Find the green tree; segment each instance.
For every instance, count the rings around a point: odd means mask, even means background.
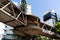
[[[22,12],[26,13],[26,9],[27,5],[26,0],[22,0],[21,2],[20,9]]]
[[[60,21],[55,24],[56,32],[60,33]]]
[[[41,40],[41,35],[36,35],[36,39],[35,37],[36,40]]]
[[[53,40],[53,39],[45,37],[46,36],[36,35],[35,40]]]

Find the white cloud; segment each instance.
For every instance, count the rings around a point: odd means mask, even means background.
[[[22,2],[18,2],[12,1],[15,5],[19,7],[21,3]]]
[[[18,2],[13,2],[14,4],[18,6]]]

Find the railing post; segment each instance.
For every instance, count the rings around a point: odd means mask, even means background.
[[[3,7],[1,8],[3,9],[8,6],[11,2],[10,2]]]

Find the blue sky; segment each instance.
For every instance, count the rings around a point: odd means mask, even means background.
[[[32,8],[32,14],[36,15],[37,16],[42,20],[43,16],[43,13],[47,11],[47,10],[54,9],[55,11],[58,15],[59,17],[60,13],[59,15],[60,11],[60,0],[26,0],[28,4],[31,4]],[[12,0],[16,2],[22,1],[20,0]]]

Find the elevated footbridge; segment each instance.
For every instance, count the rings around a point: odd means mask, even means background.
[[[9,0],[0,0],[0,22],[2,22],[14,28],[13,30],[12,30],[14,34],[19,35],[34,35],[38,34],[51,38],[56,39],[60,39],[59,35],[58,37],[57,34],[55,31],[56,29],[51,26],[48,25],[39,21],[41,20],[37,17],[33,15],[28,15],[23,13],[14,3]]]

